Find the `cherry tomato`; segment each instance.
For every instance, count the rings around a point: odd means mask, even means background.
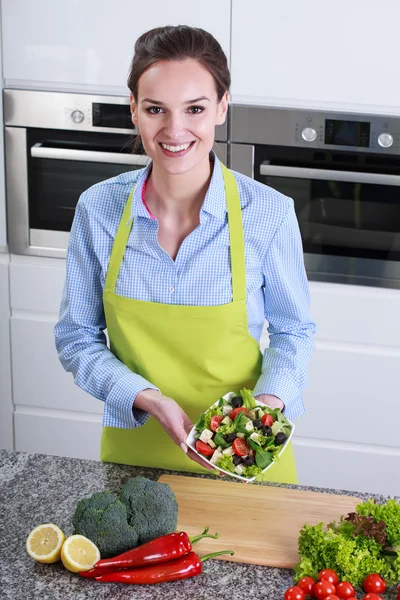
[[[319,573],[318,577],[318,581],[327,581],[335,585],[339,582],[339,578],[335,571],[331,569],[324,569]]]
[[[217,429],[220,425],[224,417],[219,415],[214,415],[211,419],[210,423],[210,427],[211,431],[216,432]]]
[[[305,596],[305,595],[302,589],[297,586],[293,586],[289,588],[285,592],[284,596],[284,600],[304,600]]]
[[[345,581],[342,581],[336,585],[336,595],[341,599],[347,600],[353,598],[355,595],[355,591],[353,586],[349,582]]]
[[[382,600],[382,597],[374,593],[367,593],[363,598],[362,600]]]
[[[302,579],[298,581],[297,586],[299,587],[303,590],[306,595],[312,596],[315,583],[314,579],[308,576],[307,576],[302,578]]]
[[[313,593],[314,593],[315,598],[319,600],[325,600],[326,596],[332,595],[335,594],[336,590],[335,586],[330,582],[325,580],[321,581],[319,581],[315,584]]]
[[[240,438],[236,438],[233,443],[232,447],[234,452],[237,456],[245,456],[249,455],[250,451],[250,448],[244,439]]]
[[[232,410],[229,416],[232,421],[234,420],[238,413],[242,412],[246,415],[247,414],[247,410],[246,408],[242,406],[243,407],[238,407]]]
[[[370,593],[380,594],[385,592],[386,587],[386,583],[379,574],[374,573],[367,576],[363,583],[363,588],[365,592]]]
[[[196,440],[196,450],[200,453],[207,457],[213,455],[214,451],[209,445],[205,443],[200,440]]]
[[[340,600],[340,599],[336,594],[332,594],[330,595],[325,597],[324,600]]]
[[[274,418],[269,414],[264,414],[261,420],[264,426],[269,426],[270,428],[274,422]]]

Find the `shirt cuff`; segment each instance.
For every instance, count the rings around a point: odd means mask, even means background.
[[[253,394],[255,397],[262,394],[268,394],[276,396],[284,403],[284,407],[285,415],[288,419],[292,420],[305,412],[305,408],[298,388],[291,378],[289,378],[287,373],[283,372],[270,372],[262,373],[254,389]]]
[[[146,411],[134,407],[134,402],[139,392],[149,388],[159,391],[158,388],[139,375],[134,373],[129,373],[117,381],[108,396],[106,401],[108,412],[107,422],[102,423],[105,426],[109,426],[129,429],[139,427],[145,424],[150,416]]]

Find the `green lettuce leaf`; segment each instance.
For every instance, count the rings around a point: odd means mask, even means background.
[[[243,406],[248,410],[250,410],[256,408],[257,404],[252,391],[245,388],[244,388],[240,390],[240,394],[243,400]]]
[[[235,472],[235,465],[234,465],[232,456],[227,455],[223,455],[217,462],[217,466],[227,471],[234,472]]]

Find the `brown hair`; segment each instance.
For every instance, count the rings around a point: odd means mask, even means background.
[[[138,98],[138,82],[142,74],[157,62],[161,61],[195,59],[213,76],[215,82],[218,100],[219,102],[230,87],[230,74],[226,57],[218,41],[208,32],[202,29],[182,25],[178,26],[167,26],[155,28],[141,35],[136,42],[134,56],[131,63],[127,84],[135,100]]]

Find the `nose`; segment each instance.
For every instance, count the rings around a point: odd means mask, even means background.
[[[182,139],[186,136],[186,131],[184,119],[181,113],[171,113],[166,116],[166,120],[164,128],[164,133],[168,140],[173,141],[178,141]]]

